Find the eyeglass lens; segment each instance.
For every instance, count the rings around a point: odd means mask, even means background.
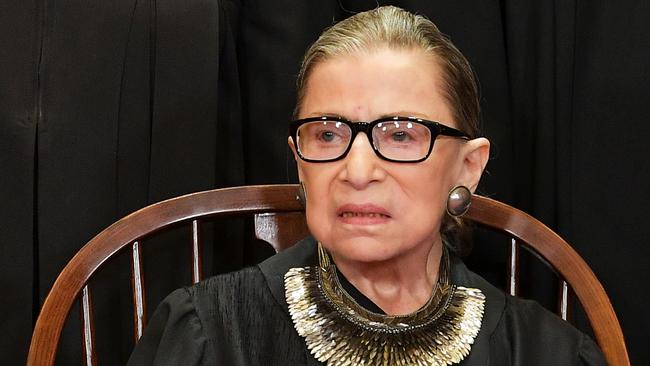
[[[380,122],[373,126],[371,133],[371,139],[375,149],[384,157],[392,160],[405,161],[412,161],[424,158],[430,149],[431,133],[428,127],[416,122],[407,120],[392,120],[385,122]],[[297,132],[298,148],[304,158],[312,160],[327,160],[339,158],[345,153],[352,141],[352,131],[349,125],[338,121],[315,121],[306,123],[300,126]]]

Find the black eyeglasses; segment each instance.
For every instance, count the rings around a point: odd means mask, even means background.
[[[469,136],[463,132],[436,122],[413,117],[404,117],[400,116],[381,118],[371,122],[353,122],[339,117],[323,116],[294,120],[290,126],[290,134],[295,144],[297,152],[301,159],[308,162],[329,162],[339,160],[346,156],[354,140],[359,132],[365,132],[376,155],[385,160],[395,162],[421,162],[429,157],[436,138],[440,135],[449,136],[469,140]]]

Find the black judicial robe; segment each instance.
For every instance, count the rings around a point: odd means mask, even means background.
[[[289,314],[284,294],[284,275],[289,268],[318,265],[316,245],[313,239],[309,238],[254,267],[210,278],[192,287],[176,290],[164,300],[153,315],[143,336],[130,358],[128,365],[225,365],[229,366],[250,365],[321,365],[309,352],[303,339],[296,332]],[[453,259],[451,271],[451,283],[481,289],[486,297],[486,306],[482,326],[470,353],[459,365],[554,365],[606,365],[605,361],[596,344],[587,336],[534,302],[508,296],[471,271],[459,259]]]

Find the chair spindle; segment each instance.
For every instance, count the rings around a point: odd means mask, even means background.
[[[508,288],[509,294],[513,296],[517,296],[519,292],[519,279],[520,259],[519,261],[520,253],[520,245],[515,238],[511,238],[511,242],[509,252],[508,280]]]
[[[142,335],[144,327],[146,326],[146,304],[144,280],[144,274],[142,262],[142,250],[139,241],[132,242],[131,269],[131,275],[134,315],[134,340],[136,344]]]
[[[203,279],[202,260],[202,244],[200,238],[200,224],[198,220],[192,220],[192,279],[193,283],[198,283]]]
[[[95,334],[91,291],[86,283],[82,290],[80,309],[81,314],[82,338],[82,352],[83,364],[86,366],[97,366],[97,357],[95,347]]]
[[[567,282],[562,279],[559,284],[558,309],[558,315],[564,320],[571,320],[570,313],[571,289]]]

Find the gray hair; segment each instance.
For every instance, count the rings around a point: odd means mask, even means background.
[[[380,48],[420,50],[434,58],[441,68],[444,88],[443,93],[452,111],[457,127],[471,137],[477,137],[479,133],[479,120],[480,110],[477,83],[470,65],[467,60],[445,35],[440,32],[434,23],[422,16],[416,15],[394,6],[383,6],[372,10],[359,13],[336,24],[323,32],[316,42],[308,49],[303,59],[297,82],[297,101],[294,115],[298,116],[308,86],[307,82],[313,68],[320,63],[336,56],[370,52]]]

